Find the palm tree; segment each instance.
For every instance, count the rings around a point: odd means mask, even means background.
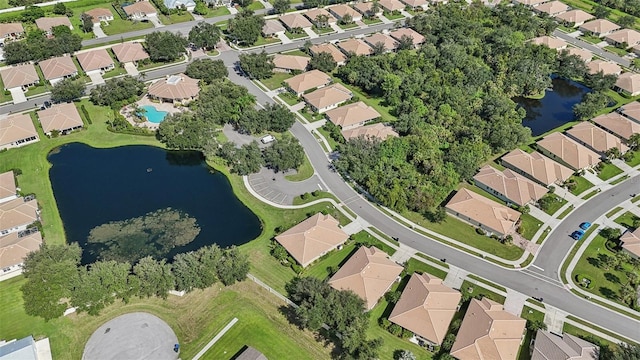
[[[638,274],[632,271],[628,272],[626,272],[626,275],[628,280],[628,284],[633,285],[637,284],[639,279],[639,278]]]
[[[608,160],[612,160],[615,159],[620,158],[622,154],[621,153],[620,149],[617,147],[613,147],[605,151],[605,154]]]
[[[627,142],[630,148],[635,149],[639,147],[640,145],[640,133],[635,133],[631,135]],[[640,66],[637,68],[640,69]],[[640,60],[640,59],[636,59],[636,60]]]
[[[381,55],[385,53],[386,49],[383,42],[378,42],[372,45],[372,55]]]
[[[634,287],[628,284],[622,287],[619,292],[619,297],[621,301],[628,304],[631,301],[635,300],[636,293]]]

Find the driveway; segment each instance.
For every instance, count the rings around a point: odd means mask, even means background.
[[[93,27],[93,32],[97,39],[98,38],[102,38],[107,37],[107,36],[102,29],[100,23],[96,23]]]
[[[139,75],[139,71],[138,71],[136,66],[132,62],[128,62],[124,64],[124,67],[127,72],[128,75],[135,76]]]
[[[148,16],[147,19],[153,24],[155,28],[164,27],[165,25],[161,23],[161,22],[157,16]]]
[[[92,72],[88,72],[87,74],[90,78],[93,85],[104,84],[105,82],[103,78],[102,79],[102,74],[98,71],[94,71]]]
[[[25,94],[20,87],[16,87],[18,88],[13,88],[9,89],[11,93],[13,101],[14,104],[26,102],[27,100]]]

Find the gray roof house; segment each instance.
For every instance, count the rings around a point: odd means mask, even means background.
[[[172,9],[177,9],[182,7],[183,6],[189,11],[193,11],[195,8],[196,4],[194,0],[163,0],[164,4],[167,8]]]
[[[565,333],[562,337],[546,331],[538,330],[536,334],[535,342],[531,359],[534,360],[552,360],[556,359],[571,360],[594,360],[598,358],[598,347],[595,345],[579,338]]]

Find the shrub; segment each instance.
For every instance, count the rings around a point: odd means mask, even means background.
[[[391,324],[388,329],[388,331],[392,334],[396,336],[401,336],[403,329],[399,325],[395,324]]]
[[[476,233],[480,235],[485,235],[484,229],[483,231],[481,228],[475,228]]]
[[[85,107],[85,105],[81,105],[81,110],[84,115],[85,118],[88,124],[92,124],[92,121],[90,116],[88,112]]]

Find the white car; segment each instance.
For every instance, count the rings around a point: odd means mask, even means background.
[[[274,136],[270,135],[264,135],[260,140],[263,144],[267,144],[272,142],[276,140]]]

